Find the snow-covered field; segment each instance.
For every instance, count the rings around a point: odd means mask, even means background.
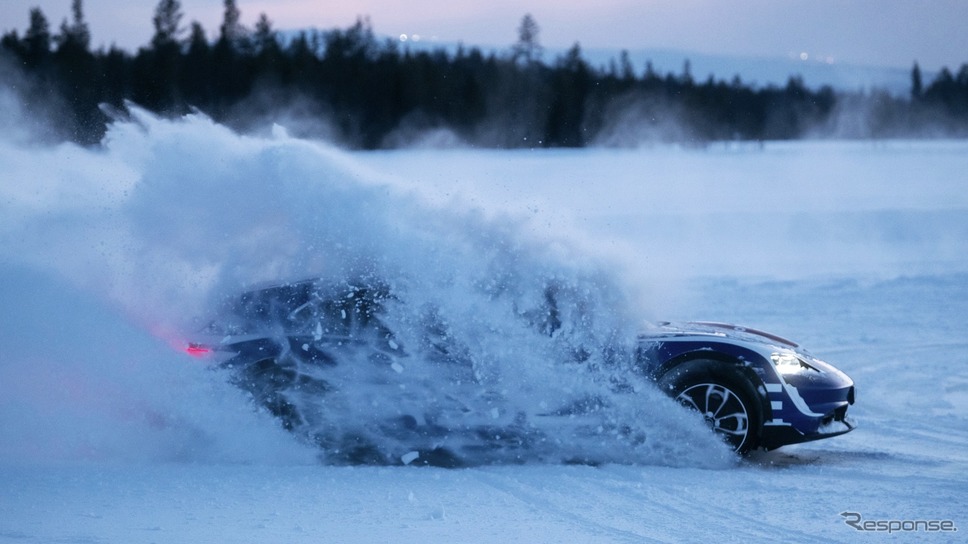
[[[903,541],[955,542],[968,525],[968,142],[768,143],[765,146],[717,145],[704,149],[501,151],[427,150],[349,154],[291,139],[280,130],[270,138],[239,137],[203,119],[163,122],[143,114],[138,122],[113,127],[102,150],[0,143],[0,542],[653,542],[869,541],[890,537],[865,533],[845,523],[860,517],[918,533],[892,536]],[[772,331],[799,341],[849,374],[858,383],[858,403],[850,410],[861,426],[849,435],[738,459],[707,445],[697,451],[654,444],[679,437],[685,445],[706,445],[704,429],[669,402],[620,413],[641,418],[646,445],[617,460],[564,433],[560,448],[567,455],[595,455],[614,461],[596,467],[525,458],[523,463],[454,468],[327,466],[220,376],[177,348],[217,297],[260,281],[345,273],[354,266],[395,274],[411,293],[464,318],[463,335],[495,360],[493,372],[508,374],[523,360],[521,376],[510,375],[506,400],[526,408],[535,389],[511,386],[514,377],[561,388],[539,364],[556,346],[534,346],[501,329],[501,297],[481,298],[480,282],[494,277],[523,293],[514,303],[526,302],[531,285],[552,278],[581,288],[596,318],[586,339],[592,341],[615,324],[609,321],[659,319],[729,321]],[[928,532],[913,521],[950,521],[960,531]],[[509,344],[503,351],[492,344],[502,333]]]

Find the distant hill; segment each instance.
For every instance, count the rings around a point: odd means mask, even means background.
[[[638,77],[645,69],[646,63],[651,61],[655,71],[661,74],[682,74],[686,60],[690,63],[690,73],[697,82],[702,82],[712,75],[715,80],[731,81],[738,75],[744,84],[760,87],[771,85],[784,86],[791,76],[800,75],[807,87],[815,89],[827,85],[839,91],[884,90],[896,95],[907,95],[911,89],[911,77],[910,68],[885,67],[828,62],[824,59],[801,59],[797,57],[751,57],[708,54],[676,49],[650,48],[628,50],[629,59]],[[582,48],[582,56],[592,67],[607,70],[612,62],[618,63],[622,50],[612,48]],[[444,49],[451,53],[457,50],[458,43],[423,41],[401,43],[401,47],[422,50]],[[550,64],[566,53],[566,48],[549,48],[544,49],[542,60]],[[499,54],[510,50],[510,45],[504,46],[462,44],[467,49],[475,47],[486,53],[495,52]],[[938,74],[926,71],[922,73],[925,81],[931,81]]]
[[[906,94],[910,92],[911,82],[910,68],[882,67],[833,63],[812,59],[773,57],[749,57],[705,54],[674,49],[642,49],[629,51],[629,57],[636,70],[651,60],[656,71],[663,73],[681,73],[686,59],[690,63],[692,76],[698,82],[704,81],[711,75],[717,80],[731,81],[737,74],[745,84],[759,86],[772,85],[784,85],[792,75],[801,75],[808,88],[818,88],[826,84],[837,90],[848,91],[875,89],[885,90],[894,94]],[[610,61],[619,57],[620,51],[605,49],[584,50],[584,57],[594,66],[608,66]],[[937,74],[924,72],[925,80],[931,81]]]

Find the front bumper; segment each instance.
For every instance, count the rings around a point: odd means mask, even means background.
[[[853,419],[844,416],[840,419],[832,419],[829,423],[821,424],[815,432],[804,434],[791,425],[787,424],[772,425],[770,424],[764,425],[760,446],[767,451],[783,446],[813,441],[845,434],[855,429],[857,425]]]
[[[838,383],[829,383],[832,377],[828,376],[825,384],[813,384],[820,387],[795,387],[788,383],[778,386],[769,387],[771,391],[772,418],[764,423],[760,444],[765,449],[770,450],[786,445],[807,442],[841,435],[856,429],[856,422],[847,416],[848,407],[855,402],[855,389],[853,383],[845,376],[835,378]]]

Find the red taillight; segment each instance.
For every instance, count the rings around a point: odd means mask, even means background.
[[[190,355],[196,357],[204,357],[213,352],[211,348],[201,345],[192,343],[187,346],[184,350]]]

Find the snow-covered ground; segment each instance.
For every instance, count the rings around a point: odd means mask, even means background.
[[[917,532],[900,540],[955,542],[968,525],[968,338],[968,142],[795,143],[680,149],[549,151],[410,151],[349,154],[284,136],[242,138],[201,118],[169,123],[143,115],[112,128],[102,150],[0,144],[0,542],[531,542],[820,541],[881,540],[844,523],[854,519],[882,521],[950,520],[960,532]],[[512,373],[511,359],[527,361],[526,371],[510,376],[504,399],[525,409],[536,389],[510,385],[545,378],[550,391],[564,387],[539,362],[557,347],[528,345],[501,326],[502,304],[527,304],[531,287],[551,278],[582,289],[595,320],[584,340],[593,342],[622,319],[697,319],[738,322],[796,339],[849,374],[858,385],[855,433],[736,460],[704,441],[706,429],[665,402],[618,414],[638,417],[649,438],[618,461],[592,467],[539,460],[457,469],[326,465],[223,379],[177,348],[218,297],[264,280],[349,273],[360,265],[393,275],[413,298],[424,297],[465,323],[456,330],[494,360],[495,375]],[[563,455],[605,455],[580,439],[562,433]],[[517,298],[480,297],[489,277]],[[654,444],[677,437],[697,451]],[[492,340],[502,334],[509,344],[502,352]]]

